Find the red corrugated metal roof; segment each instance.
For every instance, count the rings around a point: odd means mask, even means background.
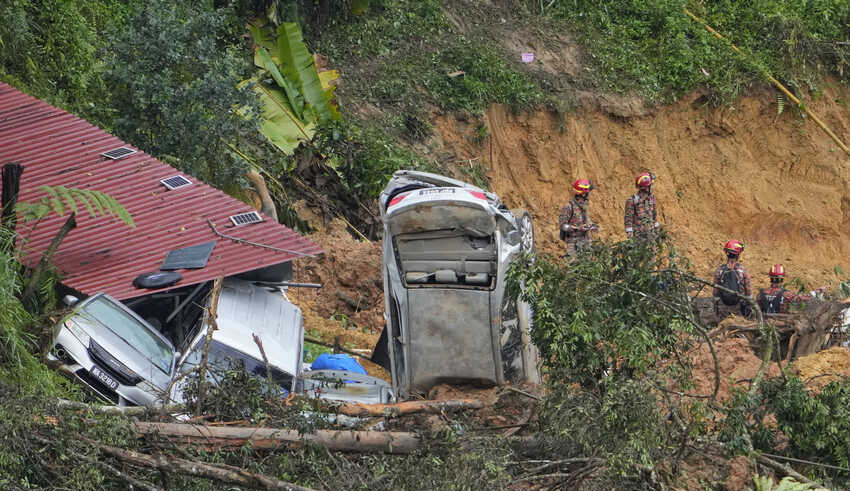
[[[79,118],[0,83],[0,163],[17,162],[24,166],[19,201],[35,201],[43,195],[37,188],[44,185],[97,190],[111,195],[129,211],[136,225],[134,230],[112,217],[92,217],[83,208],[76,216],[78,226],[65,239],[54,257],[54,264],[62,272],[64,284],[86,294],[105,292],[121,300],[148,294],[153,290],[136,289],[131,282],[140,274],[158,270],[170,250],[218,240],[205,269],[181,270],[183,278],[178,285],[190,285],[225,275],[231,275],[323,252],[318,245],[288,228],[269,219],[257,224],[235,227],[227,217],[251,211],[251,207],[141,151],[120,160],[111,160],[99,154],[123,146],[134,147]],[[24,243],[24,263],[31,266],[37,262],[66,218],[51,214],[33,228],[31,224],[19,224],[18,232]],[[194,182],[187,187],[169,191],[159,180],[180,174]],[[284,252],[249,245],[218,237],[207,223],[212,221],[221,233],[290,252]]]

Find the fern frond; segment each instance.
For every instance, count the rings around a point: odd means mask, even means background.
[[[76,213],[80,212],[76,201],[81,201],[91,216],[104,215],[118,218],[130,227],[135,228],[135,224],[131,215],[118,201],[108,194],[94,190],[87,190],[72,188],[67,188],[63,186],[42,186],[38,188],[48,194],[35,203],[21,202],[16,205],[16,211],[21,214],[23,220],[28,221],[42,218],[51,211],[64,216],[66,209]]]
[[[59,185],[55,187],[55,189],[59,197],[64,200],[64,202],[69,209],[75,214],[79,212],[76,202],[73,189],[69,189],[63,186]]]
[[[77,190],[76,197],[86,208],[90,216],[96,216],[93,207],[89,201],[88,195],[85,190]]]
[[[98,214],[104,215],[104,206],[101,202],[100,197],[102,193],[99,193],[95,191],[89,190],[81,190],[88,198],[97,210]]]
[[[784,98],[781,94],[777,94],[777,115],[781,115],[784,109]]]

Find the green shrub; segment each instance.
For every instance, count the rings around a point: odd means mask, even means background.
[[[533,337],[552,378],[591,387],[608,374],[641,375],[683,347],[683,335],[692,331],[687,283],[659,270],[665,268],[687,271],[688,261],[678,255],[670,242],[663,236],[652,242],[630,240],[616,243],[596,242],[572,262],[548,256],[538,256],[532,263],[512,268],[509,274],[509,291],[529,301],[534,309]]]
[[[703,84],[709,86],[717,100],[732,101],[746,87],[755,81],[765,81],[760,74],[765,69],[797,90],[810,88],[813,82],[827,73],[845,79],[850,73],[843,70],[849,55],[846,26],[850,23],[850,3],[824,0],[757,0],[749,2],[724,1],[695,3],[684,0],[629,0],[617,2],[600,2],[592,0],[554,0],[542,13],[566,20],[577,33],[587,53],[593,80],[602,87],[624,91],[635,90],[651,100],[664,101],[673,99]],[[729,40],[725,43],[717,39],[684,14],[686,6]],[[747,53],[744,58],[730,50],[729,41]],[[536,2],[526,2],[530,10]]]
[[[765,382],[763,390],[767,409],[775,414],[778,429],[788,437],[792,456],[803,458],[812,458],[846,468],[850,467],[850,383],[846,380],[830,382],[817,395],[810,394],[805,388],[802,380],[797,377],[789,377],[786,383],[779,379],[772,379]],[[842,475],[846,479],[850,473],[846,473]]]

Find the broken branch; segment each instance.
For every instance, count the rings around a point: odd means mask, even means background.
[[[337,408],[339,413],[350,416],[366,417],[370,416],[377,417],[397,417],[403,415],[418,413],[440,413],[446,411],[451,412],[469,409],[480,409],[484,407],[483,401],[474,399],[461,399],[457,400],[431,401],[410,401],[393,404],[373,404],[351,403],[342,405]]]
[[[253,473],[240,468],[223,465],[213,465],[200,462],[162,455],[154,456],[101,444],[97,447],[105,454],[109,455],[129,464],[185,475],[200,477],[251,488],[274,491],[316,491],[311,489],[285,482],[260,474]]]
[[[239,447],[249,443],[255,448],[274,448],[288,444],[298,444],[307,441],[323,445],[331,450],[358,452],[380,452],[396,454],[410,453],[419,446],[420,440],[415,434],[404,432],[391,432],[336,430],[319,430],[314,433],[301,434],[296,430],[287,429],[201,426],[177,423],[138,422],[133,424],[138,433],[144,435],[157,435],[176,439],[185,444],[211,445],[217,447]]]

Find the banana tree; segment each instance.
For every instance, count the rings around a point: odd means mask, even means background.
[[[261,69],[256,76],[242,83],[247,84],[251,83],[260,100],[261,112],[261,133],[286,155],[291,155],[302,142],[312,140],[318,124],[339,119],[341,115],[333,101],[334,87],[331,83],[340,76],[336,70],[318,72],[315,61],[303,41],[300,28],[294,23],[283,23],[274,31],[256,23],[248,27],[255,41],[254,64]]]

